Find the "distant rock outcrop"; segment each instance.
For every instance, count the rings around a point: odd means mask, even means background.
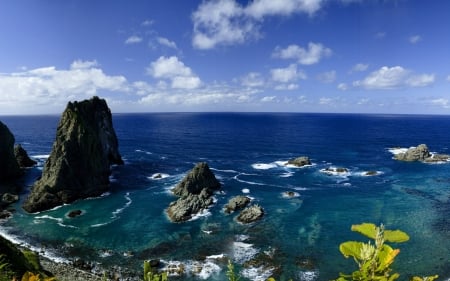
[[[264,214],[264,210],[261,206],[257,205],[253,205],[251,206],[246,208],[238,215],[237,220],[240,222],[245,224],[253,222],[258,220],[262,218]]]
[[[5,124],[0,121],[0,181],[8,180],[16,178],[23,174],[16,159],[14,153],[14,147],[15,139],[13,135]]]
[[[292,159],[287,162],[287,165],[291,165],[299,167],[302,167],[307,165],[311,165],[311,161],[310,161],[309,157],[303,156]]]
[[[442,154],[432,154],[429,150],[426,144],[421,144],[416,147],[413,147],[409,148],[406,152],[395,154],[394,159],[401,161],[406,161],[410,162],[415,161],[419,161],[431,163],[436,162],[442,162],[447,161],[450,159],[450,155]]]
[[[93,96],[92,99],[79,102],[69,102],[60,120],[56,134],[56,138],[50,155],[45,164],[41,178],[34,185],[22,208],[29,212],[36,212],[46,210],[65,203],[70,203],[76,200],[94,196],[98,196],[108,190],[109,186],[110,165],[115,164],[124,164],[118,150],[118,141],[112,123],[112,116],[105,100]]]
[[[231,213],[241,209],[245,208],[250,202],[251,201],[249,197],[241,195],[238,195],[238,196],[231,198],[228,203],[224,208],[225,213]]]
[[[172,191],[176,195],[181,197],[176,201],[171,203],[168,208],[167,213],[171,221],[176,222],[182,222],[191,219],[192,216],[204,210],[213,203],[212,195],[214,191],[220,189],[221,186],[219,181],[215,177],[209,167],[206,163],[198,163],[185,177]]]
[[[20,144],[18,144],[14,146],[14,154],[17,161],[17,162],[21,168],[24,168],[31,167],[37,164],[38,163],[30,158],[29,157],[27,153]]]

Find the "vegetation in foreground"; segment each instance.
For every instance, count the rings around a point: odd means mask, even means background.
[[[393,272],[392,265],[400,251],[391,247],[385,242],[398,243],[409,241],[409,236],[404,232],[400,230],[386,230],[383,224],[377,226],[371,223],[361,223],[363,224],[352,225],[351,230],[359,233],[371,239],[367,243],[356,241],[347,241],[340,244],[339,249],[345,258],[353,257],[358,269],[349,274],[340,273],[338,278],[333,281],[392,281],[397,280],[400,276],[398,272]],[[50,277],[42,271],[36,254],[30,252],[22,253],[16,249],[10,249],[12,244],[0,237],[2,244],[0,244],[0,250],[12,251],[13,259],[8,255],[0,254],[0,281],[16,281],[17,275],[20,271],[26,270],[21,279],[23,281],[55,281],[55,277]],[[145,261],[143,281],[168,281],[168,276],[167,272],[158,273],[156,269],[152,268],[149,261]],[[226,274],[229,281],[239,281],[240,277],[235,271],[233,264],[229,261]],[[437,279],[439,275],[433,275],[424,277],[414,276],[409,281],[432,281]],[[270,277],[267,281],[276,281],[274,278]],[[10,264],[11,259],[18,263]]]

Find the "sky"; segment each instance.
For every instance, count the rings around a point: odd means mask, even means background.
[[[441,114],[450,114],[450,1],[442,0],[149,0],[0,0],[0,115],[35,114],[60,114],[69,101],[88,99],[95,95],[106,99],[113,113],[142,112],[317,112],[344,113]]]

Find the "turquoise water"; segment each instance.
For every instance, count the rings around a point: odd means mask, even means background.
[[[101,197],[80,201],[38,214],[26,214],[18,205],[13,218],[1,225],[1,231],[12,239],[28,243],[53,258],[70,259],[77,257],[96,262],[103,266],[120,265],[140,272],[143,260],[157,258],[173,265],[184,264],[188,274],[182,278],[194,279],[225,280],[226,262],[221,256],[232,258],[245,279],[260,280],[274,273],[279,279],[312,280],[329,280],[337,277],[340,271],[349,272],[354,271],[353,261],[344,259],[338,251],[339,242],[366,239],[350,231],[351,224],[366,222],[383,223],[390,229],[402,229],[412,237],[407,243],[395,245],[401,249],[395,267],[406,281],[409,274],[437,274],[450,279],[450,226],[448,216],[450,212],[450,163],[436,164],[408,163],[393,161],[393,148],[415,146],[425,142],[432,152],[449,153],[450,117],[438,116],[303,114],[243,114],[233,113],[211,114],[172,113],[168,114],[114,114],[114,124],[125,165],[112,167],[111,191]],[[186,223],[176,224],[169,222],[164,211],[175,198],[170,191],[196,163],[206,161],[222,184],[222,191],[215,195],[216,203],[205,213]],[[16,139],[39,163],[36,168],[28,170],[25,182],[29,187],[39,175],[46,157],[50,152],[58,120],[57,116],[0,118],[15,133]],[[231,196],[245,193],[266,210],[264,219],[254,224],[242,225],[235,221],[235,215],[225,215],[222,209]],[[304,155],[311,157],[313,165],[305,168],[284,167],[285,160]],[[332,175],[322,172],[329,167],[346,167],[350,172],[340,175]],[[67,217],[68,211],[82,209],[84,215],[71,219]],[[263,254],[265,263],[248,263]],[[296,192],[294,199],[283,196],[286,191]],[[364,176],[365,171],[378,171],[376,176]],[[158,173],[163,175],[162,179],[151,178]]]

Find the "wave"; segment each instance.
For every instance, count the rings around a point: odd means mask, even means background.
[[[408,149],[409,148],[403,148],[398,147],[394,148],[388,148],[388,151],[394,155],[397,155],[402,153],[406,153]],[[413,148],[415,147],[410,147]]]
[[[108,222],[102,223],[90,225],[90,227],[95,228],[107,225],[111,223],[112,221]]]
[[[127,201],[123,207],[119,208],[112,212],[112,215],[114,215],[110,218],[114,219],[117,218],[119,214],[123,212],[124,210],[130,206],[133,201],[132,200],[130,197],[130,192],[127,192],[124,197]]]
[[[314,281],[318,279],[319,273],[316,271],[303,271],[299,272],[299,280],[304,281]]]
[[[49,158],[50,156],[50,154],[44,154],[46,155],[42,154],[44,155],[33,155],[29,158],[34,158],[40,160],[45,160]]]
[[[136,148],[135,152],[142,153],[144,153],[148,155],[152,155],[153,153],[148,151],[137,149]]]
[[[349,169],[345,168],[331,166],[331,167],[320,169],[320,172],[325,174],[333,176],[346,178],[351,175],[351,173]]]
[[[256,185],[265,186],[265,184],[256,182],[248,181],[247,181],[237,178],[241,175],[248,175],[246,174],[241,174],[243,173],[239,174],[233,177],[233,179],[234,179],[239,182],[248,184],[252,185]]]
[[[241,272],[242,276],[251,280],[256,281],[263,281],[268,280],[268,279],[273,273],[275,269],[275,267],[263,267],[265,266],[256,267],[250,266],[252,267],[244,268]]]
[[[232,246],[232,250],[233,256],[232,258],[234,263],[242,264],[250,260],[257,255],[260,251],[260,250],[253,247],[253,244],[245,243],[241,241],[235,241]]]
[[[58,263],[67,263],[71,262],[69,260],[59,256],[56,249],[47,248],[42,248],[34,246],[25,241],[26,240],[21,239],[17,236],[9,233],[6,228],[0,228],[0,234],[1,236],[9,241],[14,244],[20,246],[27,248],[52,261]]]
[[[251,193],[250,192],[250,189],[246,188],[244,188],[243,190],[242,188],[242,193],[247,194]]]
[[[261,170],[266,170],[278,167],[279,166],[275,163],[267,163],[269,164],[261,163],[256,163],[251,165],[254,169]]]
[[[210,166],[210,170],[221,172],[228,173],[238,173],[237,171],[233,170],[224,170],[215,168],[211,168]]]
[[[40,224],[41,223],[40,220],[44,220],[44,219],[56,221],[59,226],[67,228],[71,228],[78,229],[78,227],[72,225],[64,224],[64,219],[62,218],[53,217],[48,215],[44,215],[42,216],[37,216],[33,222],[36,224]]]
[[[181,262],[181,261],[162,261],[165,266],[161,270],[167,272],[169,276],[175,277],[183,275],[188,275],[195,276],[203,280],[209,279],[212,275],[219,274],[222,270],[220,266],[214,263],[212,259],[207,259],[203,262],[199,261],[189,260]]]

